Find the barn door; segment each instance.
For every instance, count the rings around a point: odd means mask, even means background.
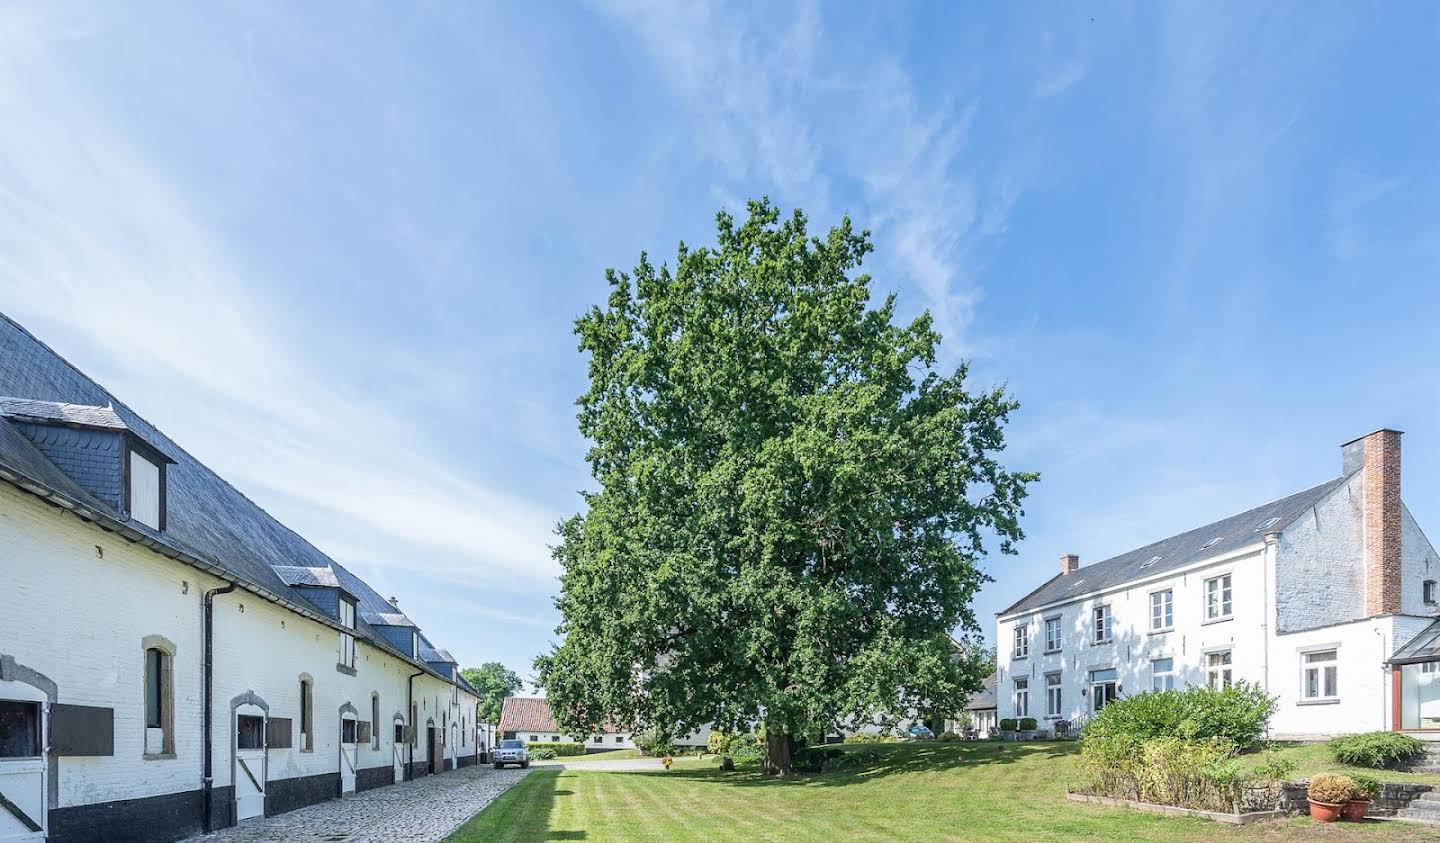
[[[342,714],[341,725],[340,770],[342,787],[342,793],[353,793],[356,789],[356,769],[358,765],[358,726],[356,717],[351,713]]]
[[[49,713],[45,695],[33,686],[11,681],[0,681],[0,841],[40,841],[45,839],[48,820],[47,802],[46,725]]]
[[[407,744],[405,724],[402,718],[396,717],[393,724],[394,739],[392,744],[393,762],[393,781],[397,783],[403,781],[405,772],[404,757],[404,745]]]
[[[263,816],[267,786],[267,773],[265,739],[267,713],[257,705],[243,704],[236,708],[235,763],[234,786],[238,821]]]

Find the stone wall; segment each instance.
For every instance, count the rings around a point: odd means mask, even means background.
[[[1433,790],[1431,785],[1404,783],[1384,783],[1368,811],[1368,816],[1392,816],[1399,810],[1406,807],[1423,793]],[[1295,781],[1282,783],[1278,809],[1292,813],[1308,813],[1309,808],[1307,798],[1308,781]]]

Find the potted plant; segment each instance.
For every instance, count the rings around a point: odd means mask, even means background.
[[[1026,717],[1020,719],[1018,725],[1021,740],[1033,740],[1037,737],[1038,729],[1036,718]]]
[[[1349,821],[1360,821],[1365,817],[1373,800],[1380,788],[1380,782],[1368,776],[1360,775],[1352,776],[1353,788],[1349,799],[1342,810],[1342,819]]]
[[[1006,718],[999,721],[998,727],[1003,739],[1009,741],[1017,740],[1017,720],[1012,718]]]
[[[1355,787],[1354,781],[1349,776],[1334,774],[1319,774],[1312,778],[1308,786],[1308,801],[1312,819],[1321,822],[1333,822],[1339,819],[1342,809],[1351,798]]]

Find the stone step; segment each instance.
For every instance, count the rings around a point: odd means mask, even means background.
[[[1422,801],[1429,802],[1440,803],[1440,792],[1434,791],[1433,790],[1419,794],[1415,801],[1416,802]]]
[[[1426,802],[1417,799],[1407,807],[1398,811],[1396,815],[1400,816],[1429,819],[1440,821],[1440,802]]]
[[[1440,819],[1436,819],[1424,818],[1416,816],[1407,816],[1405,812],[1410,809],[1403,809],[1389,820],[1440,828]]]

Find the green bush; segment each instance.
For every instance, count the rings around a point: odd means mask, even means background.
[[[757,764],[763,761],[766,755],[766,748],[757,742],[747,744],[732,742],[728,754],[736,764]]]
[[[548,745],[536,744],[528,744],[528,751],[529,757],[533,760],[549,760],[555,758],[556,754]]]
[[[1382,731],[1344,736],[1330,741],[1327,746],[1333,758],[1343,764],[1381,769],[1394,767],[1418,754],[1425,747],[1423,742],[1411,736]]]
[[[632,734],[632,741],[643,756],[660,756],[674,752],[673,743],[668,736],[662,736],[652,729],[646,729]]]
[[[1355,790],[1355,782],[1348,776],[1336,774],[1326,774],[1322,773],[1312,777],[1308,787],[1308,798],[1314,801],[1329,804],[1342,804],[1350,800]]]
[[[1162,737],[1139,740],[1124,734],[1106,734],[1087,741],[1082,750],[1083,789],[1093,794],[1173,806],[1229,812],[1238,810],[1252,790],[1241,765],[1234,742],[1220,737],[1192,740],[1175,737]],[[1261,801],[1270,799],[1271,785]]]
[[[1019,730],[1024,731],[1033,731],[1037,729],[1038,725],[1035,718],[1027,717],[1019,719]]]
[[[942,742],[952,742],[962,740],[961,736],[956,732],[947,730],[939,735],[938,740]]]
[[[1086,726],[1082,734],[1082,742],[1124,736],[1140,742],[1155,738],[1172,737],[1193,741],[1224,737],[1242,751],[1255,748],[1260,744],[1277,701],[1257,686],[1241,682],[1222,691],[1193,685],[1185,689],[1142,693],[1108,703]]]
[[[586,754],[584,744],[575,742],[529,742],[525,745],[530,756],[535,759],[550,759],[559,756],[578,756]]]
[[[885,743],[898,741],[897,737],[893,735],[885,733],[855,733],[844,736],[843,742],[847,744],[864,744]]]
[[[1015,719],[1006,718],[999,720],[998,727],[1000,731],[1005,732],[1017,731],[1017,720]]]
[[[1351,798],[1357,800],[1370,801],[1374,799],[1382,786],[1380,781],[1372,777],[1363,775],[1353,775],[1354,788]]]
[[[730,748],[733,736],[718,730],[712,730],[709,735],[707,743],[707,751],[712,754],[719,755],[723,755],[727,754]]]
[[[1297,762],[1283,756],[1272,747],[1265,751],[1264,761],[1254,767],[1252,772],[1255,777],[1265,782],[1276,783],[1286,780],[1299,768]]]

